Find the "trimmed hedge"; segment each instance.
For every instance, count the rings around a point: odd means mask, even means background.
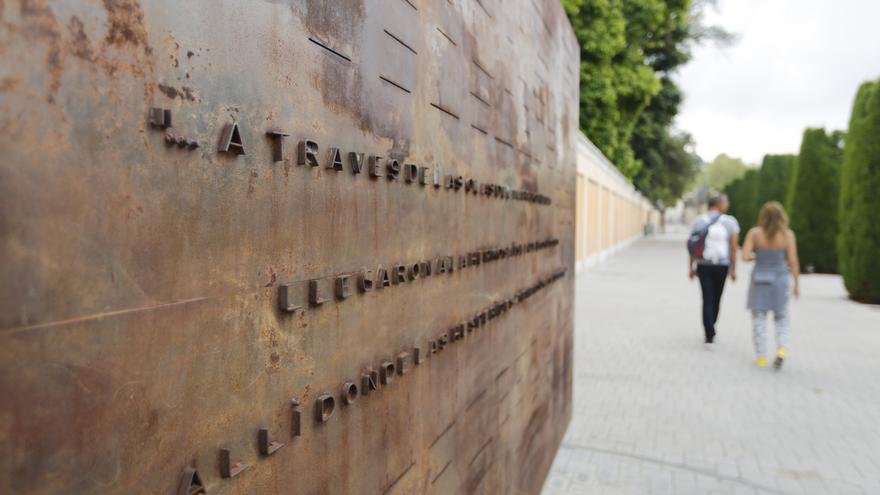
[[[840,231],[837,241],[840,271],[847,289],[853,299],[866,302],[880,303],[880,224],[876,215],[880,210],[880,80],[863,83],[858,91],[852,111],[842,170],[839,212]]]
[[[740,215],[740,204],[739,200],[744,183],[743,178],[741,177],[732,181],[723,188],[723,193],[727,195],[730,203],[728,214],[737,218],[740,223],[742,219]]]
[[[789,186],[790,179],[796,164],[797,156],[792,154],[772,154],[764,156],[760,170],[760,181],[757,196],[757,208],[759,209],[765,203],[769,201],[777,201],[783,204],[786,202]]]
[[[745,239],[745,232],[756,224],[757,210],[756,206],[758,191],[760,180],[760,172],[756,169],[749,169],[743,176],[733,181],[724,189],[724,193],[728,196],[730,203],[728,214],[735,217],[738,221],[741,228],[741,232],[739,238],[740,244]]]
[[[756,225],[758,212],[760,207],[758,200],[759,189],[761,181],[761,173],[759,169],[750,169],[743,175],[743,186],[740,192],[740,197],[738,200],[741,205],[739,211],[741,215],[738,219],[741,227],[740,242],[744,241],[746,232]]]
[[[803,270],[824,273],[835,273],[837,269],[837,253],[836,248],[840,171],[842,159],[842,133],[836,132],[829,134],[823,129],[807,128],[804,133],[798,158],[792,175],[786,206],[790,220],[790,226],[797,236],[800,262]]]

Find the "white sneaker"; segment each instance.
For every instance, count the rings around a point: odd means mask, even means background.
[[[704,343],[704,349],[708,351],[714,351],[716,348],[716,344],[714,343],[710,343],[706,342],[708,343]]]

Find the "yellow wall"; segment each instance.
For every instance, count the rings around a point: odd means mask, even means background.
[[[611,229],[611,224],[613,221],[613,212],[611,209],[611,203],[609,197],[609,192],[607,187],[601,187],[601,209],[600,207],[601,222],[602,226],[600,239],[602,251],[608,249],[612,244],[610,239]]]
[[[578,173],[577,177],[576,224],[576,258],[579,263],[588,262],[643,234],[646,224],[659,222],[659,214],[641,194],[622,175],[592,143],[581,135],[577,144]]]
[[[587,247],[586,256],[588,257],[599,253],[601,249],[600,238],[600,214],[599,207],[600,203],[599,196],[600,187],[594,179],[589,179],[587,191],[587,210],[586,219],[587,225],[581,229],[585,231],[587,237],[586,241]],[[579,257],[578,260],[583,259]]]
[[[576,224],[575,240],[576,248],[576,259],[581,259],[585,257],[585,231],[584,209],[583,205],[585,193],[584,190],[584,176],[580,174],[577,174],[576,195],[576,216],[575,214]]]

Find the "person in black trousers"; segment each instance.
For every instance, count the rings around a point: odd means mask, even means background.
[[[725,194],[716,194],[709,199],[709,210],[694,221],[691,227],[692,233],[708,227],[702,259],[689,258],[689,279],[699,278],[702,294],[702,317],[706,349],[710,350],[714,349],[716,333],[715,325],[718,319],[720,304],[726,279],[729,275],[732,281],[736,282],[736,255],[740,228],[736,218],[725,214],[730,204]]]

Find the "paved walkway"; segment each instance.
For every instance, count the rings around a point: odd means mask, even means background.
[[[743,267],[738,283],[726,287],[719,324],[719,348],[713,352],[702,350],[698,282],[687,281],[683,237],[656,237],[641,241],[579,277],[577,288],[573,418],[545,486],[543,494],[880,494],[880,308],[848,302],[839,277],[815,275],[802,278],[802,298],[792,305],[792,340],[789,360],[781,372],[754,367],[749,318],[744,308],[749,267]]]

